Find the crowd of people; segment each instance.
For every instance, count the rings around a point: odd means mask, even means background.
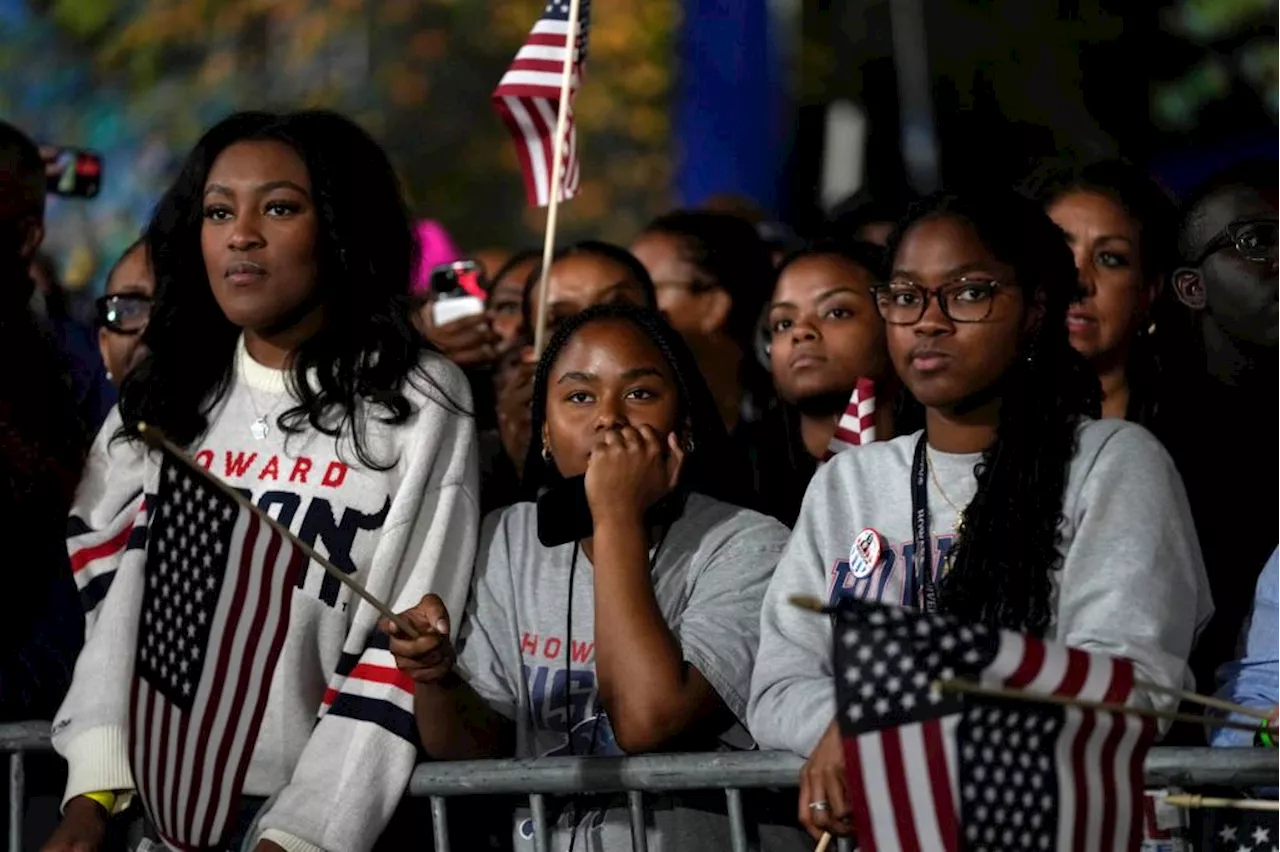
[[[851,832],[831,660],[832,622],[789,603],[798,594],[833,603],[848,597],[927,609],[1133,660],[1142,681],[1276,708],[1277,164],[1237,164],[1179,204],[1128,162],[1048,164],[1018,186],[913,196],[860,193],[803,243],[743,210],[682,209],[655,218],[626,246],[588,240],[557,249],[545,277],[537,250],[487,255],[484,312],[437,323],[434,293],[416,287],[421,249],[390,160],[370,135],[337,113],[237,114],[212,127],[194,148],[139,239],[113,266],[96,310],[101,376],[88,375],[36,294],[31,268],[43,233],[44,168],[37,148],[15,128],[0,124],[0,336],[11,366],[0,384],[0,516],[17,553],[0,667],[0,709],[5,719],[53,718],[53,744],[68,766],[62,819],[44,852],[145,848],[161,835],[136,800],[128,749],[131,683],[160,459],[138,430],[156,428],[402,615],[412,637],[313,564],[301,576],[233,826],[220,848],[296,852],[369,850],[429,836],[402,794],[419,761],[774,748],[805,757],[799,794],[758,791],[749,812],[763,849],[809,849],[819,835]],[[650,800],[649,849],[715,848],[728,842],[723,797],[673,793]],[[626,798],[586,794],[557,801],[550,815],[555,849],[630,849]],[[534,847],[529,813],[453,824],[463,846]],[[856,387],[874,387],[874,442],[841,450],[836,429]],[[100,379],[119,394],[108,414],[87,388]],[[1204,743],[1202,728],[1166,730],[1168,742]],[[534,352],[539,304],[546,303],[546,347]],[[1222,744],[1253,745],[1256,738],[1220,731]],[[1138,699],[1172,710],[1165,694]]]

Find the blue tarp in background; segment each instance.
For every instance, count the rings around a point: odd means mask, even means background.
[[[683,27],[677,43],[678,77],[674,101],[675,191],[681,204],[697,205],[718,192],[745,195],[776,214],[786,159],[786,136],[783,118],[786,105],[786,88],[767,0],[685,0]]]

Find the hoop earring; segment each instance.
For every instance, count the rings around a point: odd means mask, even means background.
[[[695,442],[691,436],[685,443],[683,449],[686,454],[693,454],[696,447]]]
[[[548,464],[552,463],[552,456],[548,445],[545,442],[542,447],[541,455],[544,462]]]

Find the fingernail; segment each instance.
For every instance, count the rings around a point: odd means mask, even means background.
[[[442,618],[435,621],[434,629],[439,633],[444,634],[448,634],[448,622]]]

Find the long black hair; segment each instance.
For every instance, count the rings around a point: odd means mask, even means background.
[[[1158,283],[1157,296],[1149,308],[1146,324],[1139,328],[1130,346],[1126,374],[1130,388],[1130,398],[1125,418],[1149,426],[1157,415],[1159,402],[1168,392],[1161,384],[1171,353],[1172,342],[1161,339],[1160,330],[1174,322],[1174,300],[1170,279],[1177,262],[1178,213],[1172,198],[1156,183],[1133,164],[1123,160],[1103,160],[1084,164],[1058,160],[1042,165],[1023,183],[1023,190],[1046,208],[1072,192],[1086,192],[1102,195],[1116,204],[1138,223],[1143,282]]]
[[[679,487],[685,492],[694,491],[731,503],[740,503],[750,488],[738,481],[743,465],[733,458],[728,435],[715,403],[690,351],[680,335],[655,310],[624,304],[597,305],[564,321],[551,338],[538,364],[534,380],[531,417],[531,438],[524,470],[523,490],[528,498],[535,498],[541,490],[560,481],[561,477],[553,461],[544,460],[542,453],[542,434],[546,417],[547,392],[552,368],[565,346],[584,327],[597,322],[626,322],[639,330],[654,343],[674,377],[678,393],[677,428],[686,444],[691,441],[693,449],[687,456]]]
[[[1069,344],[1065,320],[1078,275],[1062,232],[1037,203],[1012,191],[989,190],[971,195],[934,195],[914,206],[889,239],[889,257],[895,256],[907,232],[921,220],[941,217],[958,219],[970,226],[987,249],[1012,269],[1027,306],[1041,306],[1043,318],[1020,345],[1017,357],[1001,381],[997,437],[976,468],[978,491],[962,515],[963,532],[954,551],[953,568],[940,584],[941,607],[963,619],[1043,635],[1052,621],[1053,573],[1061,569],[1062,509],[1069,466],[1077,448],[1076,430],[1082,418],[1100,416],[1100,388],[1094,369]]]
[[[394,461],[371,458],[365,436],[368,403],[376,408],[379,419],[394,425],[407,421],[414,409],[402,391],[407,380],[419,378],[440,394],[448,407],[458,407],[417,365],[426,344],[411,326],[407,294],[418,251],[396,175],[384,151],[365,131],[343,116],[325,110],[283,114],[249,112],[232,115],[209,130],[190,153],[178,177],[160,201],[146,235],[157,288],[156,303],[144,337],[151,354],[125,380],[121,389],[122,435],[135,437],[139,421],[159,427],[180,444],[189,444],[206,430],[209,416],[230,387],[239,329],[223,315],[209,286],[201,249],[202,201],[206,179],[217,157],[232,144],[249,141],[276,141],[292,147],[307,168],[318,221],[317,260],[318,286],[327,306],[325,327],[295,350],[290,365],[289,387],[300,402],[277,418],[282,430],[295,434],[309,427],[336,438],[348,436],[362,465],[382,470]]]

